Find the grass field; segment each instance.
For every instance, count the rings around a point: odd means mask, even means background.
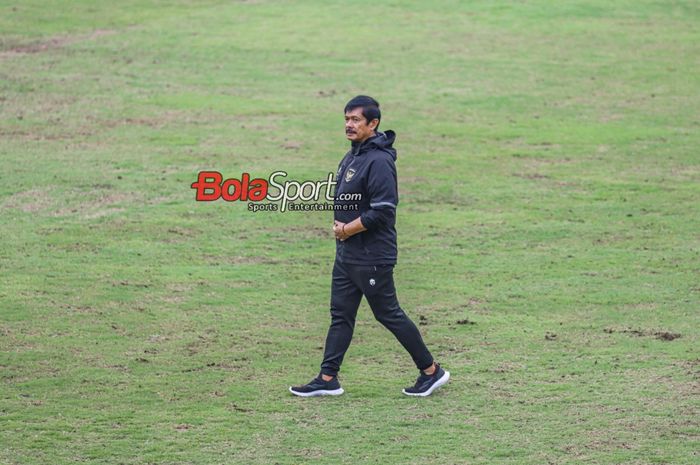
[[[700,3],[693,1],[339,2],[335,1],[0,1],[0,464],[19,464],[635,464],[697,464],[700,458]],[[334,245],[330,213],[251,213],[244,202],[196,203],[191,185],[200,170],[215,169],[230,177],[288,171],[290,179],[324,179],[347,149],[341,111],[347,99],[362,92],[378,98],[385,114],[380,128],[397,131],[399,186],[397,285],[402,306],[419,325],[432,352],[452,374],[452,382],[429,399],[408,399],[399,392],[417,376],[406,353],[362,303],[354,340],[340,375],[346,395],[328,400],[290,397],[287,386],[309,381],[318,371],[326,329]]]

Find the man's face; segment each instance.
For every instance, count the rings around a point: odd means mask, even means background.
[[[347,139],[353,142],[362,142],[374,135],[374,131],[378,124],[378,120],[375,119],[368,123],[362,112],[362,108],[358,107],[345,113],[345,130]]]

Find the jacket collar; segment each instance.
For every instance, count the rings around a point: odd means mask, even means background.
[[[372,145],[372,141],[378,137],[381,133],[376,132],[373,136],[368,137],[367,139],[362,142],[351,142],[351,155],[358,156],[366,152],[368,148]]]

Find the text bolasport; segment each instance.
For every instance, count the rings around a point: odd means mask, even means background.
[[[224,180],[223,175],[217,171],[200,171],[197,181],[191,184],[191,188],[196,189],[196,200],[207,202],[222,199],[229,202],[236,201],[249,201],[248,207],[249,211],[277,211],[284,212],[288,209],[296,211],[310,211],[331,210],[335,207],[331,204],[293,204],[298,200],[304,202],[314,201],[318,202],[322,194],[329,203],[334,200],[332,193],[336,183],[333,179],[333,174],[329,173],[326,181],[298,181],[277,179],[287,177],[287,171],[278,171],[271,174],[268,179],[258,178],[251,179],[250,173],[242,173],[240,179],[232,178]],[[343,194],[339,200],[350,201],[356,201],[361,199],[361,193]],[[264,204],[258,203],[265,201],[282,203],[278,206],[272,203]],[[346,209],[352,205],[341,205]]]

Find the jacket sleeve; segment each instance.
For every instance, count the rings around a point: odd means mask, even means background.
[[[386,156],[374,160],[370,166],[367,178],[367,190],[369,197],[369,201],[370,209],[361,214],[361,220],[364,227],[370,230],[386,224],[392,224],[395,219],[395,211],[398,204],[398,193],[396,168],[393,160]]]

